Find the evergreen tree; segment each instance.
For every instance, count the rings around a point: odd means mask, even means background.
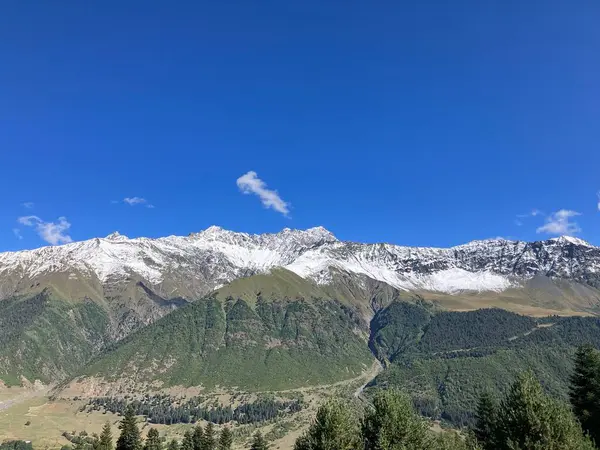
[[[437,434],[434,448],[437,450],[481,450],[477,443],[475,439],[471,438],[468,435],[464,440],[457,432],[448,431]]]
[[[231,450],[233,442],[233,436],[231,430],[228,428],[230,427],[226,427],[221,431],[219,439],[218,450]]]
[[[147,435],[144,450],[162,450],[162,444],[158,430],[155,428],[150,428]]]
[[[475,435],[472,431],[467,431],[465,439],[465,449],[468,450],[484,450],[482,446],[480,446],[480,444]]]
[[[427,423],[414,412],[411,400],[406,396],[395,390],[381,391],[374,397],[373,408],[366,412],[362,424],[362,437],[365,450],[399,450],[403,449],[420,450],[429,450],[435,448],[433,438],[429,432]]]
[[[173,439],[169,442],[167,449],[170,450],[180,450],[179,444],[177,440]]]
[[[497,420],[497,413],[498,405],[496,400],[486,391],[480,398],[477,406],[476,415],[476,423],[473,431],[476,438],[481,444],[485,450],[495,450],[496,446],[494,439],[496,433],[494,428]]]
[[[84,440],[82,439],[78,439],[75,443],[73,450],[88,450],[87,446]]]
[[[269,447],[267,442],[259,431],[258,431],[254,434],[250,450],[268,450],[268,446]]]
[[[319,408],[314,422],[306,433],[296,443],[294,450],[353,450],[357,448],[360,441],[359,431],[357,426],[347,407],[338,402],[329,402]]]
[[[99,442],[99,450],[113,450],[113,440],[110,422],[106,422],[104,426],[100,435]]]
[[[531,371],[520,375],[509,391],[505,399],[501,402],[497,417],[497,422],[495,441],[497,450],[585,450],[594,448],[590,440],[585,437],[579,424],[572,413],[566,406],[545,395],[539,382]]]
[[[203,450],[204,434],[203,427],[199,424],[194,428],[193,437],[193,444],[194,450]]]
[[[210,421],[206,426],[204,431],[204,435],[202,439],[202,450],[215,450],[216,446],[216,438],[215,434],[214,425]]]
[[[92,434],[92,439],[90,447],[91,447],[91,450],[100,450],[100,440],[99,436],[95,433]]]
[[[184,435],[183,439],[181,443],[180,450],[194,450],[193,436],[189,429],[184,434]]]
[[[598,444],[600,444],[600,352],[590,345],[586,345],[578,348],[575,358],[575,367],[574,372],[571,377],[570,400],[575,414],[579,420],[583,428],[594,440]]]
[[[121,433],[117,441],[116,450],[142,450],[143,447],[140,432],[137,423],[135,413],[133,407],[129,405],[126,410],[120,425]]]

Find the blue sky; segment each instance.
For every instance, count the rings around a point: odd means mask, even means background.
[[[266,232],[323,225],[342,239],[442,246],[498,236],[532,240],[567,231],[600,245],[599,177],[600,155],[600,2],[590,0],[411,2],[369,2],[339,1],[107,2],[4,2],[0,8],[0,167],[0,250],[12,250],[106,235],[115,230],[130,236],[184,235],[215,224],[239,231]]]

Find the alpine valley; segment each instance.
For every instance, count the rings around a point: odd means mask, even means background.
[[[161,424],[173,424],[174,413],[163,400],[174,392],[241,393],[287,392],[355,382],[359,397],[383,386],[398,385],[409,391],[417,408],[428,417],[460,427],[472,420],[474,401],[483,389],[501,391],[524,369],[533,369],[551,394],[564,398],[575,346],[588,341],[600,347],[600,248],[572,236],[533,242],[494,239],[472,242],[450,248],[421,248],[340,241],[324,227],[257,235],[228,231],[215,226],[185,237],[128,238],[117,233],[102,238],[34,250],[0,254],[0,410],[4,409],[2,391],[38,384],[50,388],[53,401],[82,399],[107,413],[119,412],[115,398],[144,398],[138,411]],[[160,415],[150,407],[149,395],[161,395]]]

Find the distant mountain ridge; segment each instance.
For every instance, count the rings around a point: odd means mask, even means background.
[[[600,309],[600,249],[576,238],[564,237],[529,243],[499,239],[477,241],[449,248],[404,247],[390,244],[365,244],[338,240],[332,233],[321,227],[257,235],[228,231],[215,226],[187,236],[130,239],[119,234],[58,246],[0,254],[0,378],[13,383],[22,375],[49,383],[72,375],[100,352],[192,301],[215,297],[224,309],[213,316],[225,329],[216,334],[218,342],[236,342],[234,349],[239,349],[246,337],[258,345],[259,352],[286,337],[282,350],[298,353],[314,362],[335,347],[331,335],[323,341],[290,339],[289,329],[319,330],[320,323],[333,322],[341,311],[349,317],[337,327],[348,343],[357,325],[361,335],[367,335],[372,316],[393,302],[429,302],[437,308],[463,311],[493,306],[536,316],[552,314],[597,314]],[[271,315],[290,309],[289,315],[308,305],[306,315],[284,323],[256,315],[266,303],[280,306]],[[238,299],[249,306],[241,323],[226,306]],[[213,354],[216,364],[233,349],[223,350]],[[231,324],[242,323],[244,331],[231,335]],[[204,313],[198,308],[193,320],[202,320]],[[363,357],[353,370],[369,362]],[[193,337],[208,346],[202,336]],[[273,352],[260,353],[264,359]]]
[[[276,267],[282,267],[323,285],[331,281],[331,268],[368,277],[388,284],[398,289],[412,291],[421,290],[453,294],[460,291],[501,291],[521,285],[523,281],[538,275],[572,280],[596,286],[600,283],[600,249],[580,239],[566,236],[543,241],[529,242],[494,239],[473,242],[449,248],[406,247],[390,244],[365,244],[338,240],[332,233],[322,227],[299,230],[284,229],[280,233],[255,235],[230,231],[214,226],[186,237],[174,236],[154,239],[144,238],[130,239],[115,232],[109,236],[64,245],[17,252],[0,253],[0,299],[12,296],[31,285],[31,280],[54,273],[65,274],[67,282],[87,277],[105,286],[135,278],[163,297],[198,298],[235,279],[269,271]]]

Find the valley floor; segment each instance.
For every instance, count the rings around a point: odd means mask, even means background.
[[[100,433],[103,425],[108,421],[113,425],[113,435],[117,438],[120,417],[115,414],[97,411],[89,412],[81,412],[82,407],[88,402],[84,399],[59,399],[50,401],[50,388],[39,389],[16,387],[0,388],[0,442],[7,440],[31,440],[35,448],[57,449],[69,443],[62,435],[63,432],[78,433],[85,430],[88,434]],[[257,429],[272,437],[272,449],[291,450],[295,441],[309,425],[318,406],[328,397],[346,397],[350,401],[357,401],[364,388],[382,369],[377,361],[360,376],[332,384],[316,386],[280,392],[301,392],[307,406],[300,412],[260,426],[246,425],[235,427],[233,431],[236,438],[236,449],[246,448],[246,442]],[[178,424],[169,426],[161,425],[155,426],[166,439],[180,438],[191,425]],[[140,425],[145,435],[150,425],[145,423]]]

